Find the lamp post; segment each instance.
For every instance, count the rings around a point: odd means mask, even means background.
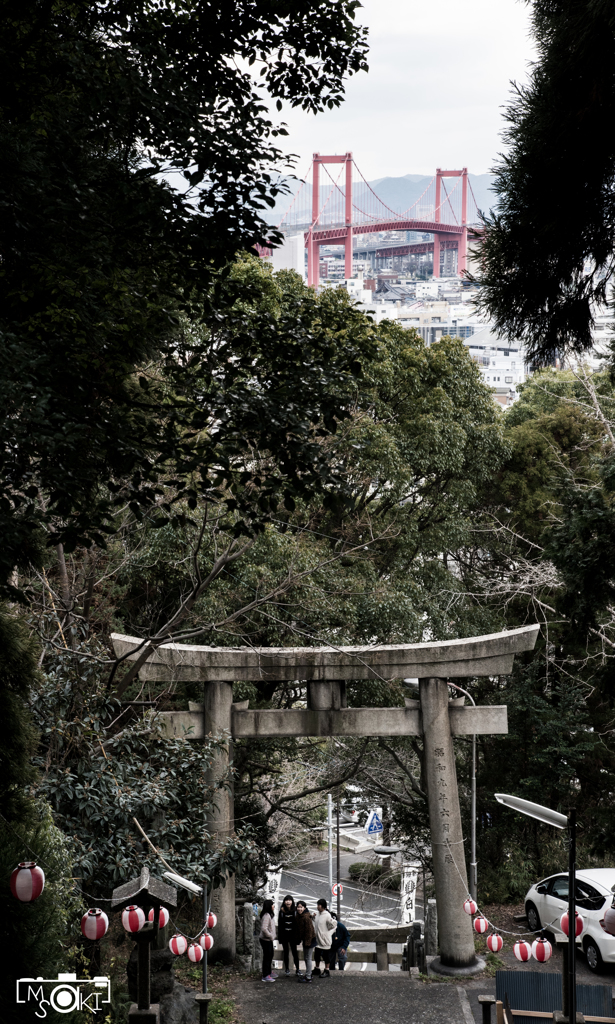
[[[496,801],[511,809],[557,828],[568,830],[568,850],[569,854],[568,873],[568,946],[567,953],[568,959],[567,986],[563,985],[564,1007],[564,1020],[568,1009],[567,1020],[573,1024],[577,1023],[576,1004],[576,925],[575,902],[576,867],[576,809],[570,808],[567,816],[538,804],[514,796],[503,794],[495,794]]]

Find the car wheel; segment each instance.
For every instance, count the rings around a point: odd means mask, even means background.
[[[526,914],[530,931],[539,931],[541,928],[541,921],[537,910],[534,904],[529,901],[526,905]]]
[[[594,939],[590,938],[585,941],[584,946],[587,964],[588,968],[594,973],[598,973],[602,970],[603,964],[603,960],[599,949]]]

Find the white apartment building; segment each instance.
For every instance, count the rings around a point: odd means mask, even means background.
[[[376,324],[385,319],[394,319],[406,328],[415,328],[428,346],[445,336],[459,337],[467,347],[470,355],[478,365],[485,384],[492,389],[495,401],[505,408],[513,404],[518,397],[516,386],[525,382],[527,371],[521,345],[498,338],[489,323],[479,315],[471,301],[458,301],[451,303],[444,300],[421,298],[404,303],[400,300],[388,301],[365,289],[361,277],[345,281],[349,293],[366,312],[371,313]],[[429,294],[434,295],[433,288]]]

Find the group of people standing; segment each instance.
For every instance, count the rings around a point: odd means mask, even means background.
[[[313,975],[329,979],[331,970],[335,970],[337,961],[340,970],[344,970],[350,936],[346,927],[327,907],[327,902],[324,898],[317,902],[317,911],[311,914],[304,900],[298,900],[296,904],[291,894],[284,897],[278,916],[277,927],[277,937],[282,946],[285,975],[290,976],[290,959],[292,955],[298,981],[311,983]],[[260,942],[263,950],[262,981],[272,982],[277,979],[272,973],[272,966],[276,933],[275,911],[272,900],[265,900],[260,916],[261,924]],[[298,946],[302,947],[306,967],[305,974],[299,969]],[[322,973],[320,967],[321,960],[323,964]]]

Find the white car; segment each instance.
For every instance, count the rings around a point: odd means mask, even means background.
[[[576,872],[576,887],[575,898],[576,908],[584,922],[583,932],[575,941],[585,952],[588,968],[598,973],[604,963],[615,963],[615,936],[606,932],[604,926],[604,916],[613,901],[615,890],[615,869],[593,869]],[[567,941],[560,924],[560,918],[568,908],[568,873],[561,873],[549,877],[531,887],[525,896],[525,907],[530,930],[536,931],[542,928],[552,933],[557,941]]]

